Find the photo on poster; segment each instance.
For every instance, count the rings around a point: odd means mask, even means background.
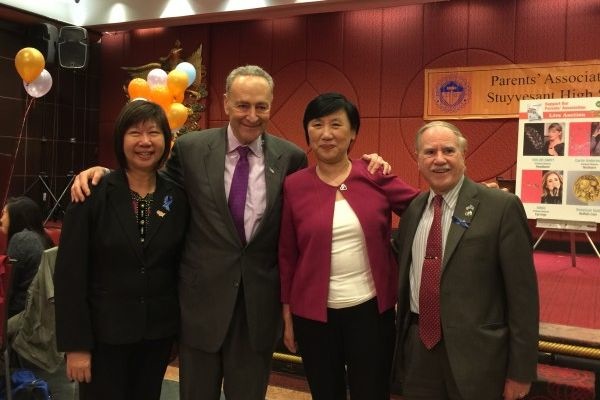
[[[591,123],[590,130],[590,156],[600,156],[600,121],[596,121]]]
[[[554,170],[522,170],[521,181],[521,193],[520,198],[523,203],[556,204],[563,204],[563,179],[564,171]]]
[[[543,155],[545,145],[544,134],[544,123],[525,123],[523,133],[523,156],[539,156]]]
[[[546,124],[544,136],[544,148],[543,155],[560,156],[564,156],[565,152],[564,151],[565,147],[564,140],[565,142],[564,131],[564,123],[552,122],[553,123]]]
[[[566,186],[567,198],[567,204],[571,205],[592,206],[600,206],[600,172],[582,171],[568,171],[568,185]]]
[[[563,200],[563,179],[564,171],[554,171],[542,171],[543,173],[541,181],[541,186],[542,190],[540,202],[543,204],[562,204]]]
[[[568,156],[600,156],[600,121],[596,121],[592,122],[573,122],[569,124],[569,147]]]

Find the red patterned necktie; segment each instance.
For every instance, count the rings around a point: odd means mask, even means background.
[[[422,341],[427,349],[431,349],[440,341],[441,337],[440,304],[440,281],[442,258],[442,235],[441,222],[443,197],[440,195],[436,195],[433,200],[434,215],[432,223],[429,231],[422,271],[419,298],[419,334]]]
[[[232,218],[242,243],[245,245],[246,241],[244,221],[244,215],[248,183],[249,171],[249,163],[247,158],[250,148],[246,146],[240,146],[236,149],[239,154],[239,158],[236,164],[233,175],[229,194],[228,203]]]

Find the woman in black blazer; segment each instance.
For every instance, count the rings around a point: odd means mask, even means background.
[[[116,156],[120,169],[111,172],[94,188],[88,202],[70,204],[64,219],[54,279],[56,312],[57,346],[67,354],[67,377],[80,382],[80,399],[143,400],[159,399],[162,381],[179,326],[179,311],[177,291],[178,269],[188,217],[187,197],[180,188],[159,176],[156,172],[168,156],[172,137],[167,118],[160,106],[144,100],[129,102],[123,109],[116,122],[114,141]]]

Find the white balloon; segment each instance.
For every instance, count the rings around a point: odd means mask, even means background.
[[[146,81],[147,81],[149,87],[152,88],[156,86],[166,86],[167,84],[167,74],[164,70],[157,68],[155,68],[148,73]]]
[[[45,68],[37,78],[29,83],[23,81],[24,88],[29,95],[35,98],[38,98],[43,96],[49,92],[52,86],[53,81],[51,75]]]

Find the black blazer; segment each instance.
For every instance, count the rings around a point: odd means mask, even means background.
[[[57,344],[59,351],[91,350],[96,341],[112,344],[133,343],[143,339],[158,339],[175,335],[179,327],[179,311],[177,291],[177,279],[184,235],[187,225],[189,211],[186,197],[183,191],[175,185],[158,176],[145,243],[141,244],[127,179],[123,171],[118,170],[111,173],[104,178],[84,203],[71,204],[68,209],[63,224],[54,277],[55,289]]]

